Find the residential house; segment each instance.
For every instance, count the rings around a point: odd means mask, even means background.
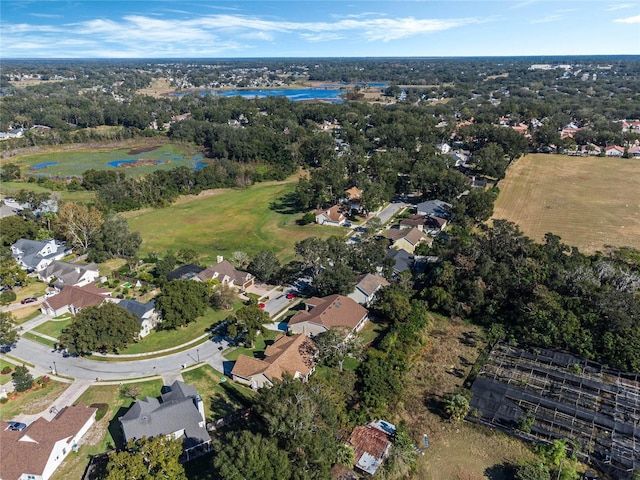
[[[176,280],[178,279],[183,280],[187,280],[192,279],[202,272],[205,268],[198,265],[191,264],[187,264],[179,267],[174,270],[167,275],[167,280]]]
[[[375,474],[389,454],[392,443],[389,435],[395,431],[395,426],[387,422],[373,422],[365,426],[356,426],[350,436],[348,442],[354,450],[354,467],[366,473],[373,475]]]
[[[307,335],[301,335],[288,336],[282,335],[276,338],[273,344],[266,347],[263,360],[243,355],[239,356],[231,372],[232,378],[236,381],[251,386],[254,390],[267,386],[272,386],[275,379],[281,380],[285,373],[306,382],[315,369],[318,350],[314,342]]]
[[[407,229],[418,228],[420,231],[434,235],[438,234],[446,228],[448,222],[447,219],[430,215],[409,215],[409,216],[401,220],[399,226],[400,229]]]
[[[140,331],[139,336],[144,337],[149,334],[151,330],[157,326],[159,322],[159,318],[158,314],[155,310],[155,300],[152,300],[146,303],[142,303],[132,299],[124,299],[119,302],[118,305],[137,317],[140,325]]]
[[[388,249],[386,256],[393,259],[394,263],[393,270],[395,275],[396,275],[404,271],[412,271],[414,264],[414,256],[408,252],[402,249],[396,250],[392,249]]]
[[[604,150],[605,152],[605,156],[614,157],[622,157],[624,154],[624,148],[620,146],[614,145],[610,145],[612,146],[606,146]]]
[[[109,297],[110,291],[96,287],[94,283],[82,287],[70,286],[64,286],[61,292],[46,299],[41,303],[40,308],[42,313],[54,317],[69,313],[75,315],[82,309],[88,307],[102,304],[105,301],[114,301]]]
[[[343,207],[340,205],[335,205],[330,208],[325,210],[320,210],[316,211],[315,222],[321,225],[341,226],[345,223],[346,219],[345,215],[343,213]]]
[[[393,242],[390,248],[397,249],[402,249],[412,254],[414,253],[416,247],[421,243],[427,243],[430,247],[433,243],[433,239],[425,235],[421,230],[416,227],[409,229],[390,229],[386,231],[385,236]]]
[[[207,268],[199,273],[193,278],[196,280],[204,281],[212,279],[217,280],[222,284],[226,284],[230,287],[236,288],[243,291],[254,284],[254,276],[249,273],[235,269],[232,264],[225,260],[224,260],[222,256],[218,256],[216,264]]]
[[[354,186],[345,191],[346,200],[346,204],[347,204],[350,211],[356,210],[355,211],[359,212],[361,208],[361,201],[362,191],[358,187]]]
[[[40,417],[21,431],[0,430],[0,477],[4,480],[25,480],[29,479],[48,480],[72,450],[76,451],[82,438],[94,422],[97,409],[78,404],[64,408],[50,421]]]
[[[195,388],[177,380],[158,398],[148,397],[133,404],[127,412],[118,419],[126,442],[144,437],[167,436],[182,440],[183,457],[184,461],[188,461],[211,450],[211,439],[207,431],[205,414],[203,402]]]
[[[447,143],[439,143],[436,145],[436,149],[437,153],[443,154],[447,154],[452,151],[451,150],[451,146]]]
[[[288,325],[289,331],[295,334],[303,333],[311,337],[327,331],[333,327],[345,327],[355,332],[361,331],[368,318],[368,311],[352,299],[341,295],[335,294],[323,298],[313,297],[309,299],[305,302],[306,310],[299,312],[291,318]]]
[[[54,260],[59,260],[65,256],[67,252],[66,243],[57,241],[52,239],[39,241],[21,238],[14,243],[11,247],[12,256],[23,269],[30,271],[40,271],[44,269]]]
[[[419,203],[416,207],[418,215],[429,215],[447,219],[450,217],[451,209],[453,205],[449,203],[437,199]]]
[[[375,296],[379,289],[390,284],[384,277],[368,273],[359,278],[359,280],[355,287],[353,292],[348,295],[349,298],[366,307],[375,299]]]
[[[635,158],[640,158],[640,146],[636,145],[632,145],[634,146],[629,147],[627,152],[630,157]]]
[[[77,286],[81,287],[94,282],[99,278],[99,271],[97,265],[93,264],[76,264],[54,260],[44,269],[38,273],[38,277],[43,281],[48,283],[54,280],[54,286],[60,290],[65,286]]]

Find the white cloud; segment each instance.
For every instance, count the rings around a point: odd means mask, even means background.
[[[430,19],[410,17],[389,18],[383,15],[368,12],[360,15],[352,15],[331,21],[308,22],[280,21],[252,16],[222,13],[182,18],[159,18],[155,16],[130,14],[116,19],[100,18],[65,24],[34,25],[25,23],[10,25],[0,23],[0,34],[4,41],[13,44],[23,44],[19,51],[28,51],[26,45],[38,44],[38,56],[114,56],[113,52],[119,52],[118,57],[181,56],[214,56],[228,51],[236,52],[245,47],[256,48],[258,42],[274,42],[284,35],[294,35],[301,41],[316,43],[352,39],[374,42],[388,42],[414,36],[447,30],[485,22],[493,20],[476,18]],[[253,41],[256,45],[242,45],[244,40]],[[296,40],[286,39],[290,44]]]
[[[636,24],[640,23],[640,15],[636,16],[624,18],[616,19],[615,18],[614,22],[619,23],[632,24]]]
[[[64,16],[57,14],[53,14],[35,13],[29,13],[28,15],[33,17],[46,18],[61,18]]]
[[[618,4],[616,5],[612,5],[605,9],[605,11],[614,11],[623,9],[630,8],[634,6],[633,4]]]

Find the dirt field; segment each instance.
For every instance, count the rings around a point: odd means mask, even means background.
[[[413,365],[401,407],[403,412],[402,417],[407,423],[413,438],[420,444],[424,433],[428,434],[430,446],[418,460],[418,468],[414,478],[428,480],[474,480],[478,479],[507,480],[501,465],[517,463],[533,457],[526,445],[501,433],[476,426],[467,422],[451,423],[442,416],[443,401],[448,394],[456,391],[463,383],[478,355],[479,349],[484,345],[481,331],[476,327],[460,322],[454,322],[438,317],[430,335],[431,341],[418,361]]]
[[[509,168],[506,178],[499,183],[500,193],[495,205],[493,219],[507,219],[516,223],[525,234],[539,242],[547,231],[559,235],[566,244],[578,246],[582,252],[592,253],[608,245],[640,248],[640,160],[596,157],[572,157],[561,155],[532,154],[519,159]]]

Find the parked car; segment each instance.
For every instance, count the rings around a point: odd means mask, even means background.
[[[21,431],[25,429],[27,425],[23,423],[19,422],[10,421],[8,424],[7,430],[17,431]]]
[[[21,304],[27,304],[37,302],[37,298],[33,297],[27,297],[21,301]]]
[[[290,292],[286,294],[286,297],[289,301],[290,300],[294,299],[296,295],[295,292]]]

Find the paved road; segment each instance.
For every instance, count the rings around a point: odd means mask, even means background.
[[[295,301],[295,297],[292,299],[287,299],[286,297],[289,292],[296,291],[293,289],[286,289],[281,292],[277,292],[277,295],[275,295],[266,302],[264,310],[272,317],[276,314]]]
[[[178,372],[183,368],[199,362],[204,362],[208,363],[218,370],[224,372],[224,361],[221,351],[228,347],[228,340],[220,336],[217,336],[187,350],[153,359],[133,358],[128,361],[98,361],[85,357],[64,357],[61,352],[53,350],[45,345],[21,337],[9,354],[29,362],[46,371],[56,370],[57,374],[72,377],[78,380],[123,380],[156,375],[171,374]]]

